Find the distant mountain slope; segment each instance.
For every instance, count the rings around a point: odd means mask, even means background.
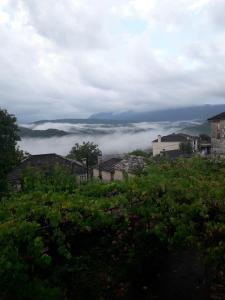
[[[142,112],[137,113],[129,111],[120,113],[113,112],[109,113],[104,112],[91,115],[89,118],[89,120],[95,119],[102,120],[126,121],[143,122],[150,121],[154,122],[163,121],[170,121],[193,120],[205,120],[212,116],[225,111],[225,104],[220,105],[207,105],[187,107],[183,108],[171,109],[166,109],[158,111]]]
[[[39,138],[59,137],[61,137],[70,134],[70,133],[60,130],[56,129],[38,130],[34,130],[24,127],[19,127],[19,133],[21,137]]]
[[[86,128],[88,127],[80,128],[75,128],[70,130],[72,131],[67,131],[56,129],[50,129],[40,130],[32,129],[25,127],[19,127],[20,131],[19,133],[21,138],[41,138],[60,137],[68,135],[72,135],[93,136],[100,136],[112,134],[115,134],[122,129],[123,134],[130,134],[141,133],[153,130],[150,128],[140,128],[127,124],[127,126],[122,127],[117,124],[113,125],[113,124],[109,125],[107,123],[104,127],[100,127]]]
[[[128,122],[126,121],[121,120],[118,122],[117,120],[103,119],[96,119],[91,118],[87,119],[63,119],[45,120],[40,120],[33,122],[29,123],[31,124],[40,125],[46,123],[59,123],[80,124],[115,124],[119,124],[117,123],[123,124]]]
[[[179,131],[180,132],[188,134],[193,135],[205,134],[209,136],[211,135],[211,131],[209,122],[204,122],[203,124],[190,126],[188,127],[186,127]]]

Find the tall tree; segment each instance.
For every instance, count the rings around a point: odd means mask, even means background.
[[[11,115],[5,110],[0,109],[0,193],[5,191],[6,190],[7,182],[7,175],[8,173],[18,161],[18,154],[17,141],[19,141],[20,140],[18,127],[16,123],[16,117],[13,115]]]
[[[81,162],[83,162],[85,161],[87,172],[88,179],[90,176],[90,168],[97,164],[98,160],[98,156],[102,155],[101,154],[101,151],[99,150],[98,145],[93,143],[94,142],[83,142],[83,144],[76,143],[72,148],[70,152],[67,157],[71,159],[75,159]]]

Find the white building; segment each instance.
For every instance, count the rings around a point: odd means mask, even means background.
[[[194,137],[189,135],[183,134],[174,134],[176,133],[165,136],[163,136],[159,135],[157,139],[153,141],[152,140],[153,156],[159,155],[163,152],[167,151],[178,150],[180,149],[180,145],[183,143],[191,142],[192,146],[193,152],[197,152],[198,150],[198,137]]]

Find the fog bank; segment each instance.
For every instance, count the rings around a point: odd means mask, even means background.
[[[24,138],[19,144],[22,149],[32,154],[55,153],[62,155],[66,155],[75,143],[81,143],[84,141],[90,141],[98,144],[104,155],[105,154],[120,154],[132,151],[138,149],[151,149],[152,141],[156,138],[158,134],[165,135],[175,132],[184,127],[197,122],[164,122],[158,123],[147,122],[143,123],[135,123],[123,125],[95,124],[69,124],[47,123],[35,126],[33,124],[28,126],[36,130],[53,128],[76,133],[64,137],[42,138]],[[85,134],[79,134],[80,130],[84,130],[86,128],[91,129],[97,132],[91,135]],[[98,129],[105,131],[103,135],[97,134]]]

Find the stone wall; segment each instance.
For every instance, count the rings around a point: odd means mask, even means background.
[[[114,176],[114,180],[116,180],[120,181],[124,179],[123,171],[119,170],[115,170]]]
[[[217,121],[211,122],[212,134],[212,141],[211,139],[212,145],[212,155],[225,155],[225,120],[219,120],[221,121]]]

